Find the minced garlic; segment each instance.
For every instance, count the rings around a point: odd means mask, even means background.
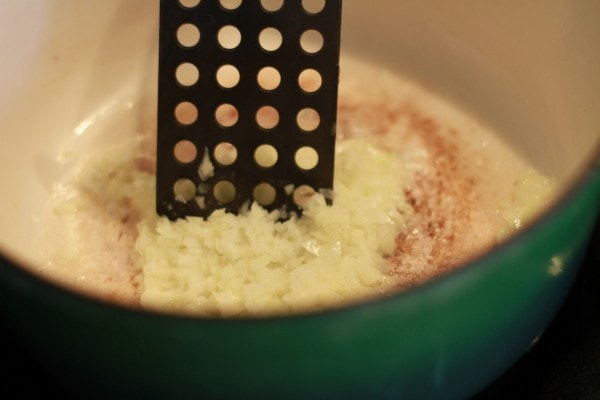
[[[141,222],[136,247],[139,256],[136,262],[143,267],[143,290],[141,301],[144,306],[185,313],[228,316],[249,314],[298,312],[325,308],[377,295],[394,285],[385,257],[393,252],[396,239],[405,224],[405,216],[411,212],[403,196],[403,168],[398,157],[376,147],[366,139],[351,139],[339,142],[336,157],[333,206],[328,207],[322,194],[315,194],[306,205],[302,217],[279,222],[279,211],[268,212],[255,204],[238,217],[218,210],[207,220],[195,217],[173,222],[164,217]]]

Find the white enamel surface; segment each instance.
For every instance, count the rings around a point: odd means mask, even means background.
[[[378,0],[374,2],[345,1],[345,49],[356,48],[363,54],[389,64],[414,77],[479,118],[483,122],[509,138],[510,142],[543,170],[560,178],[570,177],[575,165],[587,151],[587,156],[600,143],[600,2],[592,0],[564,1],[515,1]]]
[[[57,0],[0,1],[0,48],[15,57],[4,57],[0,69],[0,180],[3,188],[0,203],[0,249],[27,258],[35,258],[36,249],[30,245],[38,230],[38,223],[42,208],[54,182],[66,173],[80,154],[98,138],[93,133],[99,130],[111,131],[111,124],[119,123],[120,131],[127,125],[134,131],[137,125],[151,120],[155,105],[150,96],[156,84],[156,54],[158,1],[134,0],[119,1]],[[110,136],[101,140],[118,140]],[[153,104],[141,104],[142,100]]]
[[[533,2],[487,2],[431,0],[378,0],[374,2],[346,0],[344,4],[343,49],[382,63],[416,79],[475,115],[483,123],[506,135],[508,140],[540,168],[564,181],[574,177],[592,156],[600,138],[600,15],[600,3],[594,0]],[[2,0],[0,4],[0,154],[0,251],[22,258],[36,258],[32,240],[38,229],[37,222],[53,182],[65,174],[79,154],[95,144],[95,131],[109,129],[116,124],[133,129],[152,123],[155,113],[158,0]],[[118,140],[117,136],[102,140]]]

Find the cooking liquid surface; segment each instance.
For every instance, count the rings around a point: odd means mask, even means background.
[[[452,270],[493,247],[500,241],[518,229],[548,201],[553,187],[552,181],[542,176],[519,158],[490,131],[417,85],[381,69],[347,57],[342,57],[342,72],[339,93],[337,134],[339,140],[362,140],[397,158],[402,166],[398,179],[403,199],[399,207],[405,217],[392,238],[396,245],[387,252],[381,252],[374,264],[385,278],[379,279],[380,286],[374,285],[354,298],[345,294],[313,304],[306,303],[305,311],[335,307],[369,297],[392,294],[396,291],[409,288]],[[143,302],[144,293],[149,287],[140,254],[135,248],[139,233],[138,227],[157,219],[154,213],[154,128],[141,132],[123,132],[130,142],[118,148],[102,149],[81,165],[80,170],[57,185],[45,219],[44,245],[48,262],[39,269],[40,273],[90,294],[127,305],[162,308],[156,301]],[[207,312],[165,304],[163,308],[175,312],[218,315],[254,314],[247,308],[225,311],[212,308]],[[296,312],[292,304],[286,308],[274,307],[271,312]],[[255,313],[268,314],[269,308],[258,308]]]

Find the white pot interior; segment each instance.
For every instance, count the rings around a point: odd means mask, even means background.
[[[416,80],[473,115],[483,124],[491,127],[542,171],[555,177],[564,188],[595,155],[600,137],[600,77],[600,23],[600,2],[594,1],[528,3],[455,1],[379,0],[375,2],[344,1],[343,50],[382,64]],[[0,250],[21,259],[35,259],[36,253],[31,240],[39,229],[39,219],[53,183],[66,173],[80,154],[99,140],[95,132],[116,132],[113,136],[102,136],[101,141],[119,140],[117,133],[153,125],[155,116],[157,67],[158,0],[7,0],[0,3],[0,49],[4,55],[0,68],[0,180],[4,189],[0,204]]]

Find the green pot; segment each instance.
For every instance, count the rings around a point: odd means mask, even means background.
[[[126,97],[132,94],[123,82],[153,80],[155,75],[140,76],[140,66],[146,65],[156,34],[157,1],[133,0],[94,2],[41,0],[37,2],[5,2],[0,7],[0,36],[24,34],[32,39],[18,44],[0,42],[13,56],[2,69],[0,105],[0,182],[15,186],[0,199],[0,304],[2,315],[43,364],[75,392],[91,397],[180,398],[371,398],[448,399],[469,397],[497,377],[521,356],[552,319],[572,283],[600,206],[600,98],[597,72],[600,68],[598,49],[600,6],[594,1],[537,6],[472,4],[467,0],[454,3],[380,0],[376,6],[355,1],[344,3],[344,44],[347,49],[403,71],[512,136],[505,138],[543,170],[557,176],[562,195],[550,210],[511,240],[455,272],[402,294],[330,312],[291,317],[233,320],[176,317],[125,309],[85,297],[40,279],[25,268],[33,252],[29,235],[37,228],[33,217],[46,197],[41,177],[52,176],[39,156],[53,153],[64,138],[48,137],[44,132],[71,132],[79,121],[117,92]]]

